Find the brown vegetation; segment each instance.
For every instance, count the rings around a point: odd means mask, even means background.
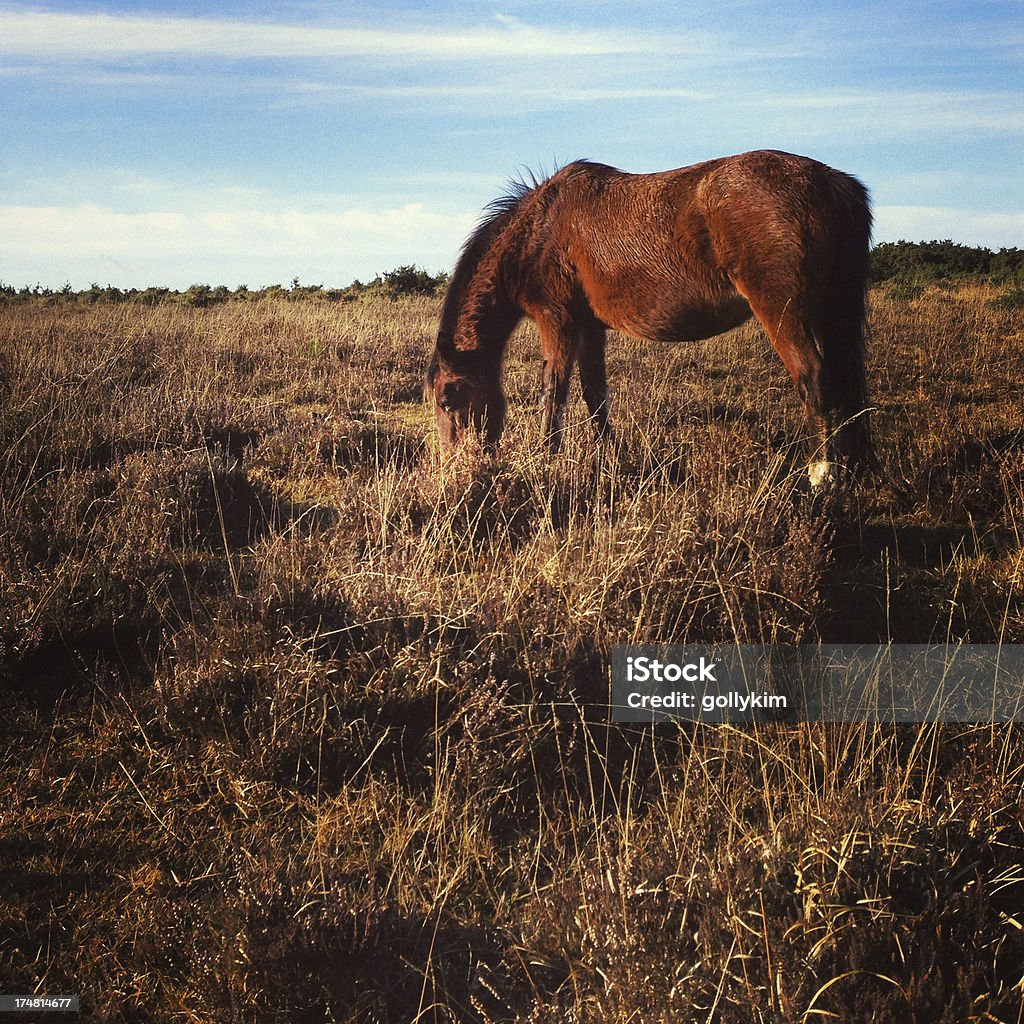
[[[509,424],[498,456],[439,468],[420,385],[440,306],[436,299],[345,305],[267,299],[208,307],[20,303],[0,310],[0,679],[7,694],[0,730],[0,992],[81,993],[86,1017],[98,1020],[337,1021],[1017,1021],[1024,1012],[1024,837],[1020,726],[611,727],[607,708],[610,645],[641,640],[1024,642],[1024,318],[989,288],[928,289],[913,299],[874,295],[868,365],[881,474],[825,499],[807,493],[792,389],[763,335],[751,325],[709,342],[671,348],[612,338],[610,379],[642,397],[615,403],[619,442],[597,447],[575,397],[562,455],[548,461],[536,412],[537,340],[523,328],[508,355]]]

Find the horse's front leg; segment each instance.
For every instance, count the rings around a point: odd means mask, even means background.
[[[606,332],[602,325],[596,324],[584,329],[581,336],[577,358],[583,395],[597,433],[599,437],[611,437],[613,433],[610,417],[610,410],[605,357]]]
[[[563,438],[565,408],[567,401],[571,367],[564,369],[554,362],[545,358],[543,369],[541,394],[542,432],[551,451],[556,452],[560,449]]]
[[[541,338],[543,362],[541,393],[542,431],[551,451],[557,453],[563,440],[564,416],[571,374],[576,354],[576,334],[565,325],[538,320]]]

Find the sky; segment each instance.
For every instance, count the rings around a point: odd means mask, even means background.
[[[904,0],[876,3],[799,0],[516,0],[410,0],[335,2],[324,0],[150,0],[146,2],[0,2],[0,281],[18,287],[148,286],[314,284],[337,288],[410,263],[434,272],[451,269],[482,208],[518,175],[543,174],[581,156],[641,173],[768,147],[807,155],[859,176],[874,197],[875,241],[947,238],[973,245],[1024,247],[1024,4],[1019,0]]]

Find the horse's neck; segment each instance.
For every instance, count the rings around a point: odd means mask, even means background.
[[[453,326],[452,346],[456,353],[474,353],[480,358],[493,357],[499,362],[512,331],[522,316],[522,312],[503,286],[490,274],[485,280],[473,280],[464,297]]]
[[[515,286],[523,262],[515,248],[516,236],[510,238],[507,231],[515,206],[486,223],[474,236],[461,256],[450,284],[438,337],[438,350],[454,369],[460,366],[468,370],[485,367],[496,375],[500,370],[501,358],[511,332],[522,315]]]

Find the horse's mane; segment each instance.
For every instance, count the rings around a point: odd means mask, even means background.
[[[502,230],[512,218],[524,200],[546,181],[546,177],[539,179],[527,170],[528,180],[525,176],[510,181],[505,192],[487,204],[476,227],[463,246],[448,285],[441,315],[437,341],[437,350],[444,355],[451,355],[454,350],[454,337],[457,319],[464,302],[466,291],[480,263]]]

